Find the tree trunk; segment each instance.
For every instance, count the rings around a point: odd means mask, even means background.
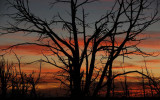
[[[73,97],[81,97],[82,96],[81,87],[81,80],[80,69],[77,63],[77,66],[75,62],[74,67],[72,75],[74,76],[72,76],[73,80],[73,85],[71,93],[72,98]]]
[[[36,94],[35,84],[32,84],[31,97],[37,98],[37,92]]]
[[[78,78],[81,78],[77,75],[79,74],[75,74],[73,81],[73,87],[71,95],[73,97],[80,97],[81,95],[81,89],[80,84],[81,86],[80,79]]]
[[[2,97],[5,98],[7,93],[7,85],[6,81],[5,72],[4,70],[0,70],[0,75],[1,81],[1,85]]]
[[[2,88],[1,86],[2,93],[2,97],[5,98],[7,93],[7,84],[6,83],[2,83]]]
[[[111,80],[112,76],[112,63],[110,63],[109,72],[109,74],[107,78],[108,78],[107,83],[107,92],[106,97],[109,98],[110,96],[111,89],[112,83],[112,78]]]

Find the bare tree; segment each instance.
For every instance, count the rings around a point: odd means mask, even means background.
[[[124,87],[125,85],[124,90],[125,97],[129,97],[129,87],[127,83],[127,75],[124,75]],[[125,74],[125,69],[123,69],[123,70]]]
[[[152,72],[148,72],[150,71],[148,70],[146,62],[145,57],[144,58],[145,68],[147,75],[153,79],[154,81],[155,82],[151,82],[151,80],[148,80],[148,85],[150,88],[151,96],[153,97],[154,96],[154,92],[157,92],[158,96],[160,94],[159,83],[159,79],[154,77],[154,76]]]
[[[18,88],[21,88],[20,91],[21,96],[25,96],[30,94],[30,95],[33,99],[33,97],[36,98],[37,98],[37,96],[36,87],[40,80],[41,74],[41,65],[42,67],[41,63],[43,62],[40,62],[40,67],[39,71],[38,76],[34,75],[37,74],[33,71],[32,73],[28,74],[22,71],[21,68],[21,59],[17,56],[18,55],[14,53],[16,58],[18,62],[19,73],[16,74],[20,75],[19,82],[16,84],[20,84],[20,87]],[[17,78],[17,75],[16,76]],[[30,93],[29,92],[30,90]]]
[[[0,61],[0,86],[2,94],[1,94],[3,98],[5,98],[7,94],[7,91],[10,86],[9,83],[11,75],[11,73],[10,73],[13,66],[13,63],[10,64],[6,61],[5,60],[3,56],[2,57]]]
[[[63,80],[59,80],[63,83],[68,86],[71,92],[71,96],[96,96],[103,86],[107,86],[107,96],[111,96],[110,95],[112,80],[115,76],[122,75],[118,74],[114,76],[112,74],[113,63],[117,57],[122,56],[124,60],[124,58],[129,56],[129,54],[140,54],[148,56],[150,55],[140,50],[137,46],[143,39],[138,37],[145,29],[159,20],[158,11],[158,0],[116,0],[111,10],[108,10],[106,14],[92,24],[86,20],[87,15],[83,6],[98,0],[84,0],[80,1],[76,0],[57,0],[51,4],[53,6],[60,3],[64,3],[68,5],[70,9],[68,13],[70,17],[68,20],[63,18],[63,16],[59,14],[50,21],[44,20],[37,16],[32,13],[29,4],[28,0],[8,0],[9,6],[17,11],[11,14],[5,14],[13,20],[13,22],[9,22],[7,27],[3,26],[1,28],[4,32],[0,34],[7,34],[19,32],[30,33],[35,34],[39,34],[38,39],[39,43],[22,43],[10,46],[10,47],[4,50],[10,49],[16,46],[25,45],[36,45],[46,47],[51,51],[53,56],[58,58],[56,59],[50,58],[44,54],[45,59],[37,60],[43,62],[48,63],[62,70],[66,73],[67,77],[62,77],[69,81],[65,83]],[[57,23],[65,32],[62,34],[56,32],[54,27]],[[92,94],[91,95],[90,89],[92,85],[96,80],[97,84]],[[96,58],[99,52],[103,52],[103,54],[100,62]],[[86,29],[92,28],[94,31],[91,33],[87,33]],[[157,2],[155,8],[150,7],[155,2]],[[80,46],[81,38],[83,39],[83,47]],[[44,39],[49,39],[50,41],[45,42]],[[81,17],[76,13],[82,13]],[[150,10],[151,12],[149,13],[145,10]],[[84,65],[85,70],[81,69]],[[98,61],[101,65],[97,65]],[[97,71],[97,67],[101,70]],[[130,73],[131,72],[126,72],[123,74]],[[100,69],[98,66],[103,66]],[[21,26],[25,24],[24,28]],[[107,77],[106,81],[103,80]],[[59,63],[56,63],[58,59]],[[136,71],[130,71],[133,72],[138,72]]]
[[[37,77],[35,76],[35,72],[32,72],[32,75],[31,73],[27,79],[27,83],[28,81],[31,85],[31,92],[30,93],[31,97],[33,97],[37,98],[37,96],[36,87],[40,80],[41,74],[41,62],[40,65],[40,69],[39,73]]]
[[[9,97],[10,96],[14,98],[15,97],[26,97],[24,96],[28,97],[30,96],[32,98],[37,98],[38,94],[37,96],[36,88],[40,80],[41,74],[41,64],[40,62],[40,67],[39,71],[38,76],[34,75],[37,74],[33,71],[32,73],[29,73],[31,74],[23,72],[21,68],[21,59],[14,53],[15,56],[18,62],[19,63],[13,63],[13,62],[11,63],[4,58],[4,56],[1,57],[0,62],[0,90],[1,94],[0,96],[3,98]],[[17,69],[18,67],[18,71]]]

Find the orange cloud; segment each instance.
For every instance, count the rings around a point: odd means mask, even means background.
[[[28,55],[34,55],[41,54],[41,51],[46,50],[48,49],[44,47],[44,49],[42,46],[30,45],[23,45],[21,46],[17,46],[11,49],[14,50],[17,54]],[[1,49],[5,49],[11,46],[9,45],[1,45],[0,47]]]
[[[155,39],[156,40],[148,40],[144,41],[140,44],[137,46],[141,48],[154,49],[160,49],[160,45],[159,47],[160,43],[159,40]]]
[[[16,51],[18,54],[29,55],[33,55],[42,54],[42,52],[43,50],[43,53],[48,54],[53,54],[50,50],[50,48],[44,46],[40,46],[36,45],[24,44],[26,45],[21,45],[13,47],[12,49]],[[0,49],[6,49],[13,45],[17,44],[16,43],[14,44],[6,44],[0,45]],[[84,47],[84,40],[81,38],[80,37],[78,42],[81,49],[85,48]],[[70,50],[65,49],[66,46],[60,42],[59,43],[64,50],[66,50],[66,52],[70,53]],[[65,40],[69,45],[71,43],[74,44],[74,42],[72,41],[69,43],[69,41],[70,40],[66,39]],[[46,40],[43,41],[47,43],[48,43],[48,42],[47,38]],[[90,48],[92,45],[92,43],[89,43]],[[55,45],[50,42],[50,44],[53,44],[50,46],[54,46]],[[23,41],[23,37],[21,37],[22,39]],[[12,37],[15,38],[17,37]],[[59,54],[62,55],[64,54]]]
[[[127,75],[127,80],[129,81],[133,81],[134,79],[134,83],[136,79],[137,81],[139,78],[140,77],[135,77],[138,76],[138,74],[136,74],[136,76],[131,76],[132,75]],[[125,79],[124,75],[120,76],[119,76],[114,79],[121,80],[119,79],[124,80],[125,80]]]
[[[145,60],[146,63],[160,63],[160,59],[153,59],[151,60]],[[142,61],[138,61],[136,62],[140,62],[144,63],[144,60],[140,60]]]
[[[42,53],[40,52],[45,50],[45,53],[48,54],[52,54],[52,52],[46,51],[49,49],[44,47],[44,48],[41,46],[31,45],[27,45],[25,46],[19,46],[14,49],[15,50],[20,54],[27,55],[37,55]],[[140,48],[155,49],[160,49],[160,46],[157,45],[160,45],[160,41],[159,43],[157,39],[153,40],[155,39],[147,39],[149,40],[141,41],[143,42],[139,44],[138,47]],[[36,39],[35,37],[27,38],[23,36],[18,36],[20,37],[14,36],[11,37],[17,39],[21,38],[20,39],[20,40],[24,40],[24,41],[28,39],[34,40]],[[115,42],[115,45],[118,46],[121,44],[124,39],[123,37],[117,37],[116,41],[117,40],[119,40]],[[84,46],[84,42],[83,38],[79,38],[79,44],[80,48],[84,49],[83,48]],[[145,34],[149,35],[148,34],[152,36],[150,37],[158,37],[159,33],[157,31],[156,33],[152,32],[152,34],[149,32]],[[0,47],[1,49],[6,48],[10,46],[11,45],[7,44],[5,45],[0,45]],[[111,43],[107,42],[101,42],[101,44],[99,45],[104,46],[107,44],[107,45],[111,45]],[[127,46],[133,45],[137,43],[135,42],[127,42],[126,45]],[[141,34],[137,37],[145,37],[145,35]],[[61,43],[59,43],[61,46],[65,48],[65,46]],[[69,42],[69,40],[67,39],[65,39],[68,44]],[[90,42],[89,47],[92,47],[92,43],[91,44]],[[103,54],[105,52],[99,52],[99,54]],[[72,42],[71,40],[72,44],[74,44],[73,40]],[[8,38],[6,37],[5,37],[6,39]],[[66,51],[69,52],[69,51],[70,50]],[[17,34],[19,34],[18,32]],[[11,38],[10,36],[9,38]],[[46,39],[45,41],[47,41]],[[148,50],[147,52],[149,52]]]
[[[113,69],[138,69],[143,70],[141,69],[146,69],[146,67],[137,65],[135,65],[132,63],[124,63],[124,65],[122,66],[113,66]],[[147,69],[160,69],[159,67],[149,66],[148,65]],[[151,62],[152,62],[152,60],[148,60]],[[158,62],[156,59],[155,62],[157,61],[158,64],[159,59]],[[154,64],[154,59],[153,62]],[[138,62],[139,62],[139,61],[138,60]],[[140,62],[141,62],[141,61],[140,60]],[[144,62],[143,61],[143,63],[144,63]]]

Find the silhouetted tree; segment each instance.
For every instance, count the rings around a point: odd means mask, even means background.
[[[0,89],[1,94],[0,96],[3,98],[11,96],[12,97],[26,97],[37,98],[38,96],[36,90],[36,88],[40,80],[41,70],[41,63],[40,66],[40,70],[37,76],[34,74],[36,74],[35,72],[29,73],[31,74],[27,73],[26,73],[21,70],[21,62],[19,57],[14,53],[16,58],[17,58],[18,64],[18,66],[17,65],[13,63],[8,63],[10,62],[6,61],[4,57],[2,56],[0,60],[0,87],[1,91]],[[18,67],[18,71],[17,68],[17,66]],[[8,89],[9,88],[11,89]]]
[[[35,74],[37,74],[33,71],[32,73],[28,74],[22,71],[21,68],[21,61],[19,57],[14,53],[16,58],[18,62],[19,73],[17,73],[21,76],[17,79],[19,79],[19,82],[18,83],[20,87],[16,87],[19,88],[20,88],[20,93],[16,95],[27,96],[29,96],[33,98],[37,98],[37,96],[36,87],[40,80],[41,74],[41,61],[40,64],[40,69],[37,77]]]
[[[10,49],[16,46],[23,45],[36,45],[46,47],[51,51],[53,56],[58,58],[56,59],[50,59],[44,54],[45,59],[37,60],[39,61],[48,63],[56,67],[61,69],[66,73],[62,75],[64,80],[58,79],[63,83],[68,86],[71,92],[71,96],[75,97],[86,96],[96,96],[103,86],[107,86],[107,97],[111,96],[110,95],[112,81],[116,76],[123,75],[129,73],[134,72],[141,73],[137,71],[126,72],[122,74],[112,75],[113,63],[117,57],[122,56],[123,58],[129,56],[129,54],[137,54],[150,55],[140,50],[137,46],[143,39],[138,37],[139,33],[140,34],[148,27],[159,20],[158,11],[158,0],[153,9],[151,5],[157,0],[116,0],[111,10],[108,10],[106,14],[102,16],[99,20],[97,20],[91,24],[86,19],[87,15],[83,6],[90,3],[97,1],[98,0],[84,0],[80,1],[76,0],[54,0],[56,1],[50,4],[53,6],[59,3],[64,3],[70,7],[68,12],[69,18],[67,19],[63,18],[63,16],[59,14],[49,21],[43,19],[33,14],[30,9],[28,0],[7,0],[10,7],[16,10],[13,14],[5,14],[14,21],[8,23],[8,26],[2,26],[1,28],[4,32],[0,34],[7,34],[19,32],[38,34],[38,39],[39,43],[22,43],[11,46],[4,50]],[[55,31],[55,26],[57,23],[65,32],[61,34]],[[98,84],[94,87],[94,91],[91,92],[90,89],[95,82]],[[98,55],[98,53],[102,53],[101,60],[96,58]],[[87,29],[91,28],[95,31],[87,33]],[[80,42],[82,42],[84,46],[80,46]],[[45,39],[50,40],[45,43]],[[79,16],[78,13],[83,13]],[[84,65],[85,70],[82,69]],[[68,85],[67,81],[70,83]],[[57,64],[57,60],[59,61]],[[101,68],[98,66],[102,66]],[[149,11],[145,10],[151,10]]]
[[[153,98],[154,95],[154,92],[156,92],[159,97],[160,93],[159,82],[159,78],[157,77],[155,78],[152,72],[148,72],[150,71],[148,70],[145,58],[144,56],[145,69],[147,74],[146,75],[150,77],[155,81],[153,83],[149,78],[148,80],[148,84],[150,88],[150,92]]]
[[[0,86],[2,94],[1,93],[2,98],[5,98],[7,94],[7,91],[10,86],[9,85],[10,78],[11,76],[10,72],[13,66],[13,62],[12,64],[9,64],[9,63],[5,61],[4,57],[2,55],[0,62]]]
[[[32,75],[31,73],[27,79],[27,83],[28,81],[31,85],[31,92],[30,93],[31,97],[33,97],[37,98],[37,96],[38,96],[36,91],[36,87],[40,80],[41,74],[41,62],[40,65],[40,71],[37,77],[34,75],[36,73],[32,72]]]
[[[127,75],[124,75],[124,84],[123,88],[124,94],[125,97],[129,97],[129,90],[127,82]],[[125,73],[125,69],[122,69],[124,73]],[[123,85],[122,82],[121,84]]]

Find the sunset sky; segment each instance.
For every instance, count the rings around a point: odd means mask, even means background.
[[[143,35],[139,35],[139,37],[147,37],[147,40],[145,40],[140,44],[137,46],[140,48],[144,51],[148,53],[154,53],[154,55],[159,55],[155,57],[149,57],[145,58],[146,63],[149,70],[150,71],[156,76],[160,76],[160,55],[157,54],[160,54],[160,22],[157,22],[149,27],[148,29],[143,32],[144,33]],[[40,18],[49,20],[55,15],[59,12],[62,16],[62,17],[67,19],[68,18],[66,10],[68,9],[67,5],[63,4],[56,5],[55,7],[51,8],[49,4],[49,3],[53,1],[54,0],[29,0],[30,2],[30,6],[31,10],[35,15],[40,17]],[[42,51],[47,54],[47,51],[42,50],[46,49],[39,46],[31,45],[26,45],[24,46],[20,46],[16,48],[13,49],[16,54],[21,58],[22,63],[28,63],[42,58],[43,59]],[[138,55],[131,55],[129,56],[133,59],[129,59],[125,58],[124,63],[122,57],[117,58],[113,65],[114,66],[113,68],[115,72],[123,71],[121,65],[126,71],[131,70],[140,70],[140,72],[142,68],[145,68],[144,58],[142,56]],[[86,10],[86,12],[89,12],[89,16],[86,20],[89,22],[93,22],[101,17],[108,10],[110,10],[114,3],[114,0],[101,0],[98,2],[92,3],[84,7]],[[37,39],[37,35],[33,34],[25,35],[27,34],[19,33],[14,33],[16,34],[11,34],[0,36],[0,49],[4,49],[10,46],[18,43],[31,42],[35,42]],[[42,67],[42,72],[45,73],[52,72],[56,72],[58,69],[48,64],[43,64]],[[5,4],[5,0],[0,0],[0,13],[7,13],[14,12],[14,10],[12,9],[7,9]],[[26,71],[30,72],[34,70],[38,71],[39,69],[39,63],[35,63],[37,64],[26,65],[22,68]],[[6,22],[11,20],[6,17],[0,16],[0,26],[6,25]],[[12,52],[11,54],[4,55],[6,56],[4,57],[10,61],[17,62],[17,61]],[[61,33],[62,32],[60,28],[56,26],[56,31]],[[86,31],[89,33],[93,31],[90,29]],[[5,52],[1,52],[2,55]]]

